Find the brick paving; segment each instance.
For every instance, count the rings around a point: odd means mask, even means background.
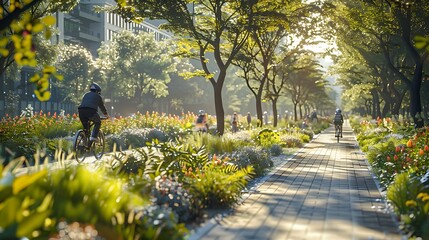
[[[331,240],[344,239],[362,240],[367,239],[407,239],[400,234],[397,223],[391,213],[386,210],[385,202],[369,169],[365,157],[360,150],[350,127],[346,123],[343,130],[343,137],[337,144],[333,126],[317,136],[312,142],[305,145],[295,156],[276,168],[255,191],[245,196],[245,200],[230,214],[217,220],[213,219],[193,233],[188,239],[193,240],[201,239],[208,240],[275,239],[310,240],[327,239]]]

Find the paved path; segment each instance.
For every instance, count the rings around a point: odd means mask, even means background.
[[[397,225],[392,216],[385,209],[385,204],[376,184],[368,168],[364,155],[360,152],[350,127],[346,124],[344,128],[343,137],[338,144],[334,136],[334,131],[333,127],[326,130],[298,152],[296,156],[276,169],[256,191],[247,196],[243,203],[237,207],[233,213],[216,222],[212,221],[201,228],[188,239],[192,240],[199,239],[210,240],[214,239],[225,240],[232,239],[236,240],[253,239],[257,240],[268,239],[307,239],[312,240],[327,239],[331,240],[346,239],[378,239],[405,239],[399,233]]]

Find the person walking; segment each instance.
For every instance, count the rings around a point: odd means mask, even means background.
[[[236,112],[234,112],[234,113],[231,120],[232,124],[232,132],[234,133],[238,131],[238,117]]]
[[[251,116],[250,112],[247,113],[247,117],[248,129],[252,128],[251,127]]]
[[[264,116],[263,114],[264,121],[264,125],[268,125],[268,115],[267,111],[264,111]]]

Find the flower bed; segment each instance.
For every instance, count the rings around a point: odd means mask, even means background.
[[[356,119],[351,121],[356,133],[361,149],[365,152],[374,172],[377,176],[383,189],[387,191],[387,198],[391,204],[400,221],[402,229],[408,234],[410,238],[416,238],[429,239],[429,180],[429,128],[414,129],[407,124],[402,124],[389,118],[373,121]]]
[[[69,140],[81,126],[76,116],[52,115],[40,112],[31,116],[2,118],[0,125],[2,147],[7,150],[9,155],[2,153],[3,163],[0,167],[1,176],[0,181],[0,238],[57,238],[61,236],[90,238],[131,239],[185,239],[188,232],[187,225],[194,225],[205,220],[206,212],[211,209],[227,209],[233,207],[239,200],[248,183],[265,174],[272,165],[271,156],[280,155],[284,147],[296,147],[309,140],[313,133],[307,130],[291,129],[274,130],[256,129],[218,136],[192,132],[194,115],[171,116],[155,113],[137,114],[131,117],[117,119],[103,122],[102,129],[107,135],[107,141],[110,147],[119,146],[117,152],[108,155],[104,160],[91,165],[75,165],[70,161],[63,161],[58,156],[68,155],[70,144]],[[25,174],[19,174],[22,165],[38,165]],[[46,165],[42,162],[51,162],[55,165]],[[122,151],[131,147],[132,151]],[[21,156],[25,158],[12,159]],[[9,163],[5,164],[6,157]]]

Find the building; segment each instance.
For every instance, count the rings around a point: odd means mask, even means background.
[[[153,25],[146,21],[141,23],[127,22],[120,15],[113,13],[101,12],[97,13],[93,7],[117,4],[112,0],[82,0],[70,13],[57,13],[57,26],[59,33],[54,40],[54,42],[59,42],[80,44],[90,50],[94,57],[97,55],[97,49],[101,46],[102,42],[107,42],[111,40],[115,34],[123,30],[129,30],[136,33],[141,32],[153,32],[157,41],[172,37],[169,33],[158,29],[157,26]]]
[[[143,32],[153,32],[156,40],[162,40],[167,38],[171,38],[172,35],[167,32],[158,29],[158,27],[146,21],[141,23],[127,22],[122,17],[117,14],[105,12],[96,12],[93,7],[111,5],[117,4],[112,0],[82,0],[70,13],[56,12],[56,26],[58,30],[51,40],[55,44],[61,42],[79,44],[87,48],[95,58],[97,55],[97,51],[103,42],[107,42],[111,40],[115,34],[123,30],[129,30],[136,33]],[[34,86],[28,83],[28,79],[32,76],[33,70],[26,67],[22,69],[19,80],[15,80],[8,78],[4,75],[0,77],[0,89],[1,93],[0,100],[0,117],[8,113],[12,115],[17,115],[31,103],[35,111],[54,112],[58,112],[62,109],[69,113],[73,113],[76,109],[75,104],[62,102],[55,96],[58,89],[51,89],[52,96],[50,101],[46,102],[41,102],[33,95]],[[154,21],[151,23],[159,23],[159,21]]]

